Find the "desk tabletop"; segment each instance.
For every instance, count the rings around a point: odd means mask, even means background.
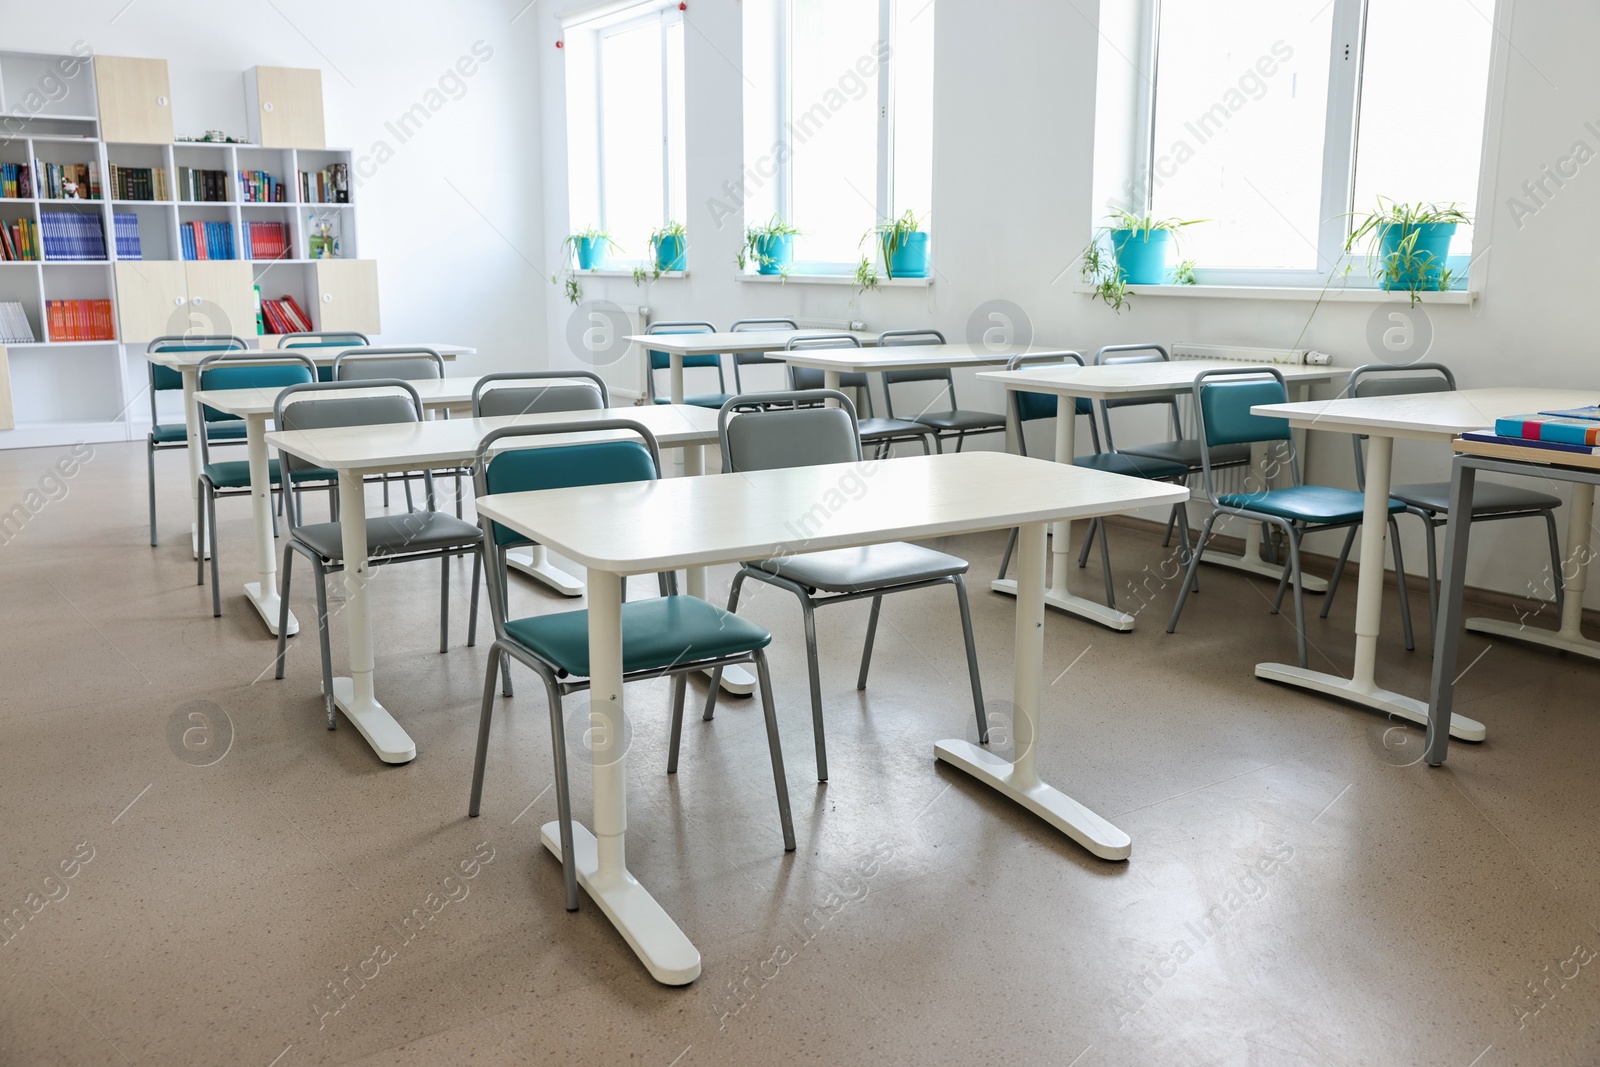
[[[666,333],[650,335],[630,335],[626,339],[651,350],[684,355],[766,352],[783,350],[790,340],[797,337],[839,335],[846,331],[822,329],[802,329],[794,330],[748,331],[708,333]],[[852,331],[850,335],[865,345],[876,345],[878,335]]]
[[[477,348],[448,343],[421,341],[390,341],[379,336],[369,338],[373,347],[423,347],[438,351],[445,360],[451,360],[459,356],[477,354]],[[256,337],[259,348],[263,350],[275,350],[291,335],[265,334]],[[334,347],[326,350],[335,352],[347,350],[343,348]],[[318,349],[306,349],[306,351],[315,351]]]
[[[197,402],[221,412],[236,416],[271,415],[277,398],[286,387],[198,390],[195,395]],[[432,408],[469,405],[479,375],[408,382],[416,389],[425,409]],[[333,397],[359,395],[361,390],[334,392]],[[541,379],[539,384],[563,384],[553,379]]]
[[[744,561],[796,553],[1008,528],[1021,524],[1128,512],[1150,506],[1168,506],[1189,498],[1187,488],[997,452],[971,452],[495,495],[478,499],[478,511],[587,566],[625,575]]]
[[[1600,400],[1597,391],[1512,387],[1495,387],[1465,390],[1255,406],[1252,411],[1257,414],[1287,418],[1294,427],[1415,439],[1448,440],[1466,432],[1492,428],[1497,418],[1593,404]]]
[[[345,427],[296,431],[277,431],[266,435],[267,443],[320,467],[343,471],[381,472],[463,465],[475,458],[480,441],[492,430],[508,426],[536,427],[560,423],[588,423],[611,419],[624,419],[644,425],[664,448],[716,442],[718,412],[687,405],[650,405],[596,410],[440,420],[393,425]],[[538,444],[574,444],[630,437],[625,431],[596,431],[553,438],[522,440],[507,447],[528,447]]]
[[[151,363],[173,369],[192,369],[206,358],[219,354],[218,352],[187,352],[180,349],[162,352],[144,352],[144,358]],[[283,351],[306,356],[319,366],[331,366],[337,357],[345,351],[360,350],[363,346],[335,347],[290,348]],[[422,342],[395,342],[391,347],[420,347],[434,349],[448,362],[453,361],[459,356],[475,354],[477,350],[470,347]],[[256,339],[261,343],[261,348],[245,350],[247,355],[276,355],[278,351],[274,335],[264,335]]]
[[[1036,345],[1025,347],[995,348],[965,342],[945,344],[881,346],[868,349],[814,349],[780,353],[784,362],[801,367],[848,372],[871,372],[887,370],[919,370],[974,366],[1003,366],[1016,357],[1064,353],[1067,348]]]
[[[1160,362],[1112,364],[1098,366],[1048,365],[1020,368],[1013,371],[980,372],[978,378],[1003,384],[1007,389],[1054,393],[1081,398],[1098,399],[1169,395],[1191,389],[1195,378],[1206,370],[1249,368],[1252,364],[1235,361],[1205,360],[1172,360]],[[1290,384],[1305,384],[1331,380],[1349,375],[1348,369],[1291,364],[1273,365]]]

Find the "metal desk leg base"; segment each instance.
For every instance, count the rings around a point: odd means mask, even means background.
[[[1570,630],[1564,625],[1560,630],[1554,631],[1532,628],[1521,623],[1484,618],[1474,618],[1466,620],[1465,627],[1468,631],[1538,645],[1595,659],[1600,659],[1600,643],[1587,638],[1574,628]]]
[[[258,581],[244,584],[243,589],[247,599],[260,615],[268,630],[273,636],[277,636],[281,601],[276,589],[269,590],[269,594],[263,598],[261,594],[261,585]],[[299,624],[292,611],[288,616],[288,635],[293,636],[299,632]]]
[[[357,703],[354,694],[354,683],[350,677],[334,677],[333,682],[335,704],[361,734],[383,762],[393,764],[407,763],[416,757],[415,743],[385,708],[374,700]]]
[[[1371,686],[1360,686],[1353,680],[1288,664],[1263,663],[1256,665],[1255,674],[1259,678],[1304,689],[1364,706],[1425,726],[1428,721],[1428,705],[1424,702],[1401,694]],[[1451,715],[1450,735],[1457,739],[1476,742],[1485,740],[1487,730],[1483,724],[1460,715]]]
[[[507,562],[510,568],[529,576],[556,592],[569,597],[582,597],[586,591],[583,581],[559,569],[549,562],[546,548],[542,545],[526,550],[519,550],[508,553]]]
[[[1135,617],[1105,605],[1073,594],[1047,589],[1044,593],[1045,605],[1120,632],[1130,632],[1135,626]],[[1013,579],[1000,579],[990,582],[991,591],[1016,597],[1018,583]]]

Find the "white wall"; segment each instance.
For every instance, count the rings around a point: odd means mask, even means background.
[[[544,364],[542,278],[533,265],[542,241],[537,147],[532,15],[511,23],[517,6],[484,0],[446,5],[410,0],[355,4],[284,0],[269,5],[222,0],[107,0],[90,4],[45,5],[5,0],[0,5],[6,48],[65,53],[80,39],[100,54],[167,58],[175,129],[181,137],[217,128],[241,138],[246,132],[243,71],[258,64],[322,69],[328,144],[368,155],[384,140],[393,152],[384,164],[370,163],[356,193],[361,256],[378,260],[384,341],[445,341],[478,347],[480,354],[461,363],[463,373]],[[478,41],[491,53],[459,87],[448,81],[439,97],[424,98]],[[419,102],[439,105],[422,129],[402,143],[385,125]]]
[[[1100,345],[1140,340],[1200,340],[1283,347],[1306,331],[1303,345],[1331,352],[1337,365],[1349,368],[1375,359],[1365,338],[1372,305],[1322,306],[1308,327],[1309,303],[1146,297],[1119,315],[1073,290],[1075,259],[1100,211],[1091,198],[1096,66],[1099,52],[1094,3],[1048,0],[938,1],[933,223],[937,277],[933,287],[853,294],[848,287],[752,285],[735,280],[738,219],[717,230],[706,202],[742,170],[740,4],[729,0],[696,0],[687,10],[690,278],[636,286],[628,279],[586,279],[585,297],[648,305],[656,318],[707,318],[722,326],[737,317],[774,314],[863,319],[871,329],[932,325],[957,338],[987,301],[1004,298],[1025,309],[1036,340],[1091,351]],[[1581,140],[1600,151],[1600,135],[1583,127],[1591,119],[1600,130],[1600,74],[1584,50],[1600,33],[1600,11],[1588,5],[1520,3],[1515,8],[1498,159],[1487,168],[1499,198],[1480,205],[1480,248],[1492,246],[1473,268],[1474,285],[1485,294],[1475,307],[1433,307],[1435,339],[1429,358],[1449,363],[1464,387],[1511,383],[1574,387],[1600,382],[1584,310],[1592,272],[1581,262],[1600,230],[1600,162],[1591,163],[1536,215],[1515,226],[1505,198]],[[1538,523],[1487,524],[1476,533],[1472,583],[1518,593],[1544,558]],[[542,64],[541,97],[546,186],[544,226],[551,263],[566,222],[562,73],[559,60]],[[1318,434],[1311,447],[1310,478],[1354,486],[1348,439]],[[1448,478],[1447,449],[1400,443],[1396,481]],[[573,311],[553,290],[546,298],[551,358],[568,366],[565,325]],[[557,56],[558,15],[587,5],[570,0],[538,5],[540,56]],[[964,404],[999,408],[1000,395],[969,380],[962,383]],[[1407,531],[1413,570],[1423,566],[1419,534]],[[1332,553],[1338,541],[1329,536],[1311,547]]]

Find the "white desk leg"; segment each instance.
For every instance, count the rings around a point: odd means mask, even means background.
[[[253,525],[258,572],[258,582],[244,584],[245,595],[261,616],[271,634],[277,637],[281,602],[276,577],[274,543],[272,528],[272,504],[268,450],[264,439],[267,417],[251,415],[247,419],[247,446],[252,494]],[[298,632],[298,623],[292,613],[287,618],[288,632],[291,636]]]
[[[723,669],[721,684],[722,691],[734,695],[744,696],[753,693],[756,681],[743,667],[731,666]],[[704,447],[698,444],[687,444],[681,449],[684,477],[695,477],[704,474]],[[686,590],[688,594],[706,600],[708,589],[707,570],[702,567],[686,568]],[[713,672],[707,671],[708,676]]]
[[[368,558],[364,484],[361,472],[339,471],[340,516],[345,567],[346,609],[351,676],[333,679],[335,704],[351,721],[384,763],[406,763],[416,757],[415,743],[374,696],[374,647],[368,591],[371,564]]]
[[[1357,598],[1355,657],[1352,678],[1279,663],[1259,663],[1255,676],[1351,701],[1424,726],[1428,720],[1428,702],[1379,688],[1375,678],[1376,648],[1380,632],[1385,570],[1388,511],[1393,445],[1393,438],[1375,436],[1369,437]],[[1450,735],[1463,740],[1482,741],[1487,734],[1484,725],[1460,715],[1452,715]]]
[[[621,635],[621,579],[617,574],[590,570],[588,612],[591,671],[591,735],[594,739],[593,760],[594,832],[573,821],[576,879],[627,941],[655,979],[664,985],[688,985],[701,974],[701,955],[678,926],[627,869],[625,849],[626,817],[626,765]],[[541,827],[541,841],[559,860],[561,853],[559,822],[550,822]]]
[[[955,766],[1040,817],[1097,856],[1109,860],[1126,860],[1132,849],[1128,835],[1086,807],[1039,779],[1036,766],[1039,731],[1040,694],[1043,688],[1043,654],[1045,531],[1043,523],[1021,527],[1017,552],[1019,571],[1015,628],[1014,734],[1015,763],[1009,763],[980,746],[959,738],[936,742],[935,757]]]
[[[582,580],[560,569],[549,562],[547,550],[544,545],[535,545],[528,549],[509,552],[507,558],[509,567],[533,578],[554,591],[569,597],[582,597],[586,589]]]
[[[1573,482],[1571,493],[1566,558],[1570,575],[1565,574],[1563,607],[1559,628],[1554,631],[1530,628],[1522,621],[1512,622],[1482,618],[1467,619],[1465,625],[1469,631],[1507,638],[1600,659],[1600,643],[1584,637],[1581,630],[1584,594],[1591,555],[1591,526],[1594,509],[1595,486],[1586,482]]]
[[[183,405],[187,436],[187,455],[189,471],[189,487],[191,491],[191,544],[194,557],[199,559],[201,552],[205,550],[205,558],[210,559],[209,546],[200,546],[198,526],[193,517],[199,500],[198,478],[202,469],[202,461],[199,444],[201,428],[199,409],[193,397],[197,389],[198,373],[196,367],[185,367],[180,370],[182,382]]]
[[[684,404],[684,375],[683,354],[674,352],[669,354],[669,397],[672,404],[679,405]]]
[[[1044,601],[1047,605],[1118,631],[1131,631],[1135,623],[1134,616],[1074,594],[1069,590],[1068,577],[1075,565],[1071,552],[1071,522],[1057,522],[1051,532],[1052,561],[1049,588],[1044,594]],[[1063,395],[1058,397],[1056,425],[1056,462],[1071,464],[1075,453],[1076,398]],[[1018,580],[1000,579],[991,582],[991,590],[1009,595],[1018,595],[1020,576]]]

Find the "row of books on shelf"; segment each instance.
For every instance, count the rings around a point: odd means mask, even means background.
[[[0,302],[0,344],[17,344],[34,343],[36,339],[23,305],[18,302]]]
[[[110,183],[114,200],[166,201],[172,199],[168,187],[168,173],[165,168],[127,167],[110,164]]]
[[[335,163],[321,170],[310,172],[300,171],[301,201],[307,203],[349,203],[348,165],[341,163]]]
[[[229,260],[238,258],[234,242],[233,226],[227,222],[195,222],[179,224],[182,247],[182,257],[186,260]]]
[[[0,163],[0,196],[7,198],[30,198],[36,195],[48,199],[100,199],[102,194],[98,164],[92,161],[87,163],[45,163],[35,160],[31,168],[27,163]],[[36,187],[33,175],[38,175],[39,179]]]
[[[300,332],[312,332],[314,328],[309,317],[292,296],[286,295],[276,300],[261,298],[259,286],[256,286],[256,294],[259,306],[259,325],[267,334],[284,334]]]
[[[7,198],[29,198],[33,197],[30,169],[28,164],[6,163],[0,165],[0,196]]]
[[[43,211],[39,214],[44,258],[48,260],[75,262],[105,260],[107,256],[101,220],[98,215],[84,212]]]
[[[250,258],[254,260],[280,259],[289,257],[289,229],[284,222],[247,221],[243,223],[245,234],[245,245],[249,250]]]
[[[38,226],[33,220],[24,218],[9,224],[0,225],[0,253],[5,261],[27,261],[40,259],[40,244]]]
[[[142,255],[138,216],[131,212],[114,212],[113,216],[116,253],[118,260],[142,260]]]
[[[110,299],[75,299],[71,300],[47,300],[47,329],[50,340],[55,342],[116,340]]]
[[[1558,452],[1600,455],[1600,405],[1497,418],[1493,429],[1462,434],[1463,439],[1485,443],[1537,448]]]
[[[185,200],[195,202],[225,202],[229,200],[227,185],[227,176],[226,171],[179,167],[179,187]]]
[[[241,198],[244,202],[259,203],[286,203],[287,188],[281,180],[266,171],[239,171],[238,176]]]

